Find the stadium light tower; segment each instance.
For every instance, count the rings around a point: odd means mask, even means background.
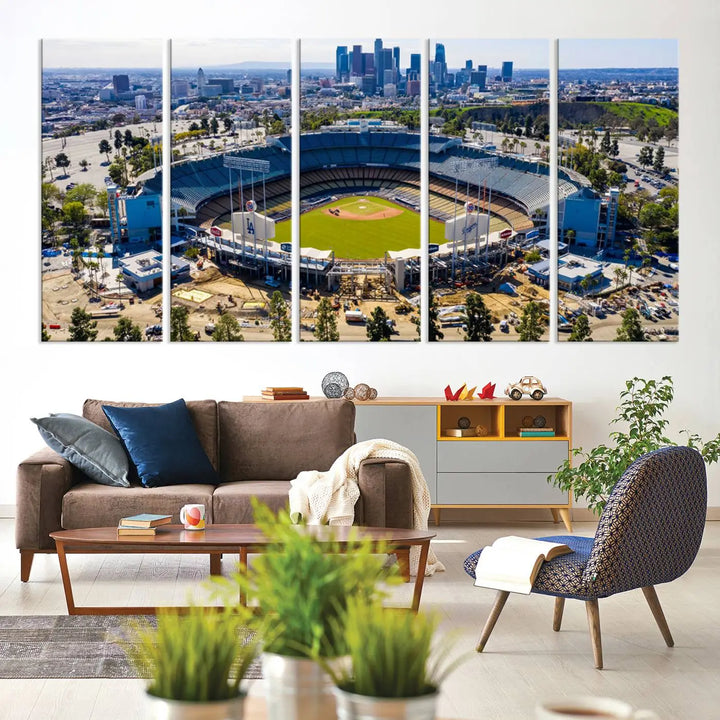
[[[239,189],[242,213],[245,207],[242,177],[243,170],[250,171],[251,175],[251,186],[254,194],[254,176],[256,172],[262,176],[263,190],[263,215],[265,223],[267,218],[265,192],[265,177],[270,171],[270,161],[229,155],[223,155],[223,165],[228,168],[232,236],[234,252],[236,256],[235,239],[234,216],[232,201],[232,185],[231,172],[234,168],[240,172]],[[241,233],[241,257],[243,264],[245,260],[245,236],[247,223],[243,222]],[[257,259],[257,237],[253,223],[252,230],[254,249],[254,258]],[[267,235],[266,228],[264,228],[264,255],[267,274]]]

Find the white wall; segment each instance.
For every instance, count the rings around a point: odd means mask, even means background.
[[[367,381],[385,395],[439,395],[446,384],[497,382],[499,387],[525,373],[540,375],[552,394],[573,400],[575,443],[586,446],[604,440],[625,378],[673,375],[677,393],[671,416],[674,431],[686,426],[706,436],[720,429],[720,377],[718,355],[720,293],[717,280],[720,255],[717,233],[719,148],[716,121],[720,114],[718,85],[720,8],[715,0],[688,0],[681,4],[651,0],[609,0],[589,6],[576,0],[541,3],[531,0],[444,5],[430,0],[367,0],[360,4],[281,0],[272,4],[222,1],[160,3],[132,0],[113,5],[92,0],[28,1],[2,4],[0,56],[0,196],[3,274],[0,284],[3,323],[0,440],[0,505],[14,503],[14,478],[17,462],[42,444],[28,417],[58,411],[79,412],[84,397],[162,401],[205,398],[237,399],[267,384],[303,384],[311,393],[319,394],[321,378],[327,370],[342,369],[353,383]],[[236,36],[317,37],[379,36],[412,37],[679,37],[680,47],[682,181],[681,194],[681,338],[678,344],[627,345],[621,344],[397,344],[297,345],[247,344],[220,347],[209,343],[184,345],[40,344],[37,339],[40,311],[38,252],[39,224],[39,38],[101,38],[230,36],[234,27]],[[720,468],[710,468],[710,505],[720,505]]]

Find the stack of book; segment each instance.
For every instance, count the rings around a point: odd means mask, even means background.
[[[555,432],[554,428],[548,427],[519,427],[518,432],[520,437],[555,437]]]
[[[304,400],[309,399],[309,396],[303,387],[267,387],[262,390],[261,393],[262,398],[268,400]]]
[[[157,527],[171,522],[171,515],[163,515],[144,513],[136,515],[122,518],[118,526],[118,535],[155,535]]]

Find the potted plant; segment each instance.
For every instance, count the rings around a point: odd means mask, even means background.
[[[145,676],[150,678],[146,692],[149,709],[148,717],[165,720],[242,720],[244,696],[239,684],[258,653],[259,635],[250,629],[252,625],[251,613],[243,609],[204,608],[191,606],[186,613],[175,610],[158,610],[156,628],[146,622],[133,622],[129,628],[129,635],[123,643],[126,654],[133,665]]]
[[[448,661],[452,645],[448,641],[433,646],[433,638],[438,622],[437,617],[394,608],[383,608],[380,603],[368,604],[353,598],[349,603],[345,627],[345,639],[351,663],[339,668],[327,667],[335,685],[338,720],[386,720],[404,718],[416,720],[434,720],[441,681],[465,658]]]
[[[573,457],[580,457],[584,460],[573,468],[569,460],[564,461],[555,475],[548,477],[548,481],[565,491],[571,491],[576,501],[584,497],[590,510],[600,515],[613,488],[627,468],[642,455],[665,446],[678,444],[665,435],[669,420],[663,416],[674,398],[673,378],[665,376],[658,380],[647,380],[636,377],[626,381],[625,388],[620,395],[621,402],[618,408],[618,416],[611,420],[610,424],[627,423],[627,432],[617,431],[609,433],[612,445],[601,444],[589,451],[578,448],[572,450]],[[682,430],[687,436],[686,444],[699,450],[707,463],[717,462],[720,457],[720,434],[705,443],[697,434]]]
[[[262,658],[264,678],[267,684],[268,720],[335,720],[335,707],[329,678],[314,658],[322,658],[328,661],[346,654],[343,623],[349,598],[357,598],[359,602],[373,602],[381,595],[377,582],[388,577],[388,571],[383,568],[382,550],[360,540],[345,544],[342,549],[332,542],[332,528],[327,528],[327,536],[321,542],[292,522],[287,512],[282,511],[276,516],[264,505],[254,502],[255,522],[262,531],[277,542],[255,558],[246,573],[236,573],[235,581],[251,603],[256,603],[266,627]]]

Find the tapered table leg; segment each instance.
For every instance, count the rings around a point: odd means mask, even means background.
[[[557,632],[560,631],[561,627],[565,601],[565,598],[561,597],[556,597],[555,601],[553,619],[553,630]]]
[[[655,590],[654,586],[642,587],[642,590],[667,646],[674,647],[674,641]]]
[[[585,601],[589,627],[592,643],[595,666],[598,670],[603,668],[602,648],[599,613],[599,606],[597,598]]]
[[[478,652],[482,652],[493,630],[499,616],[509,596],[509,592],[505,591],[498,591],[494,605],[482,631],[476,650]]]

